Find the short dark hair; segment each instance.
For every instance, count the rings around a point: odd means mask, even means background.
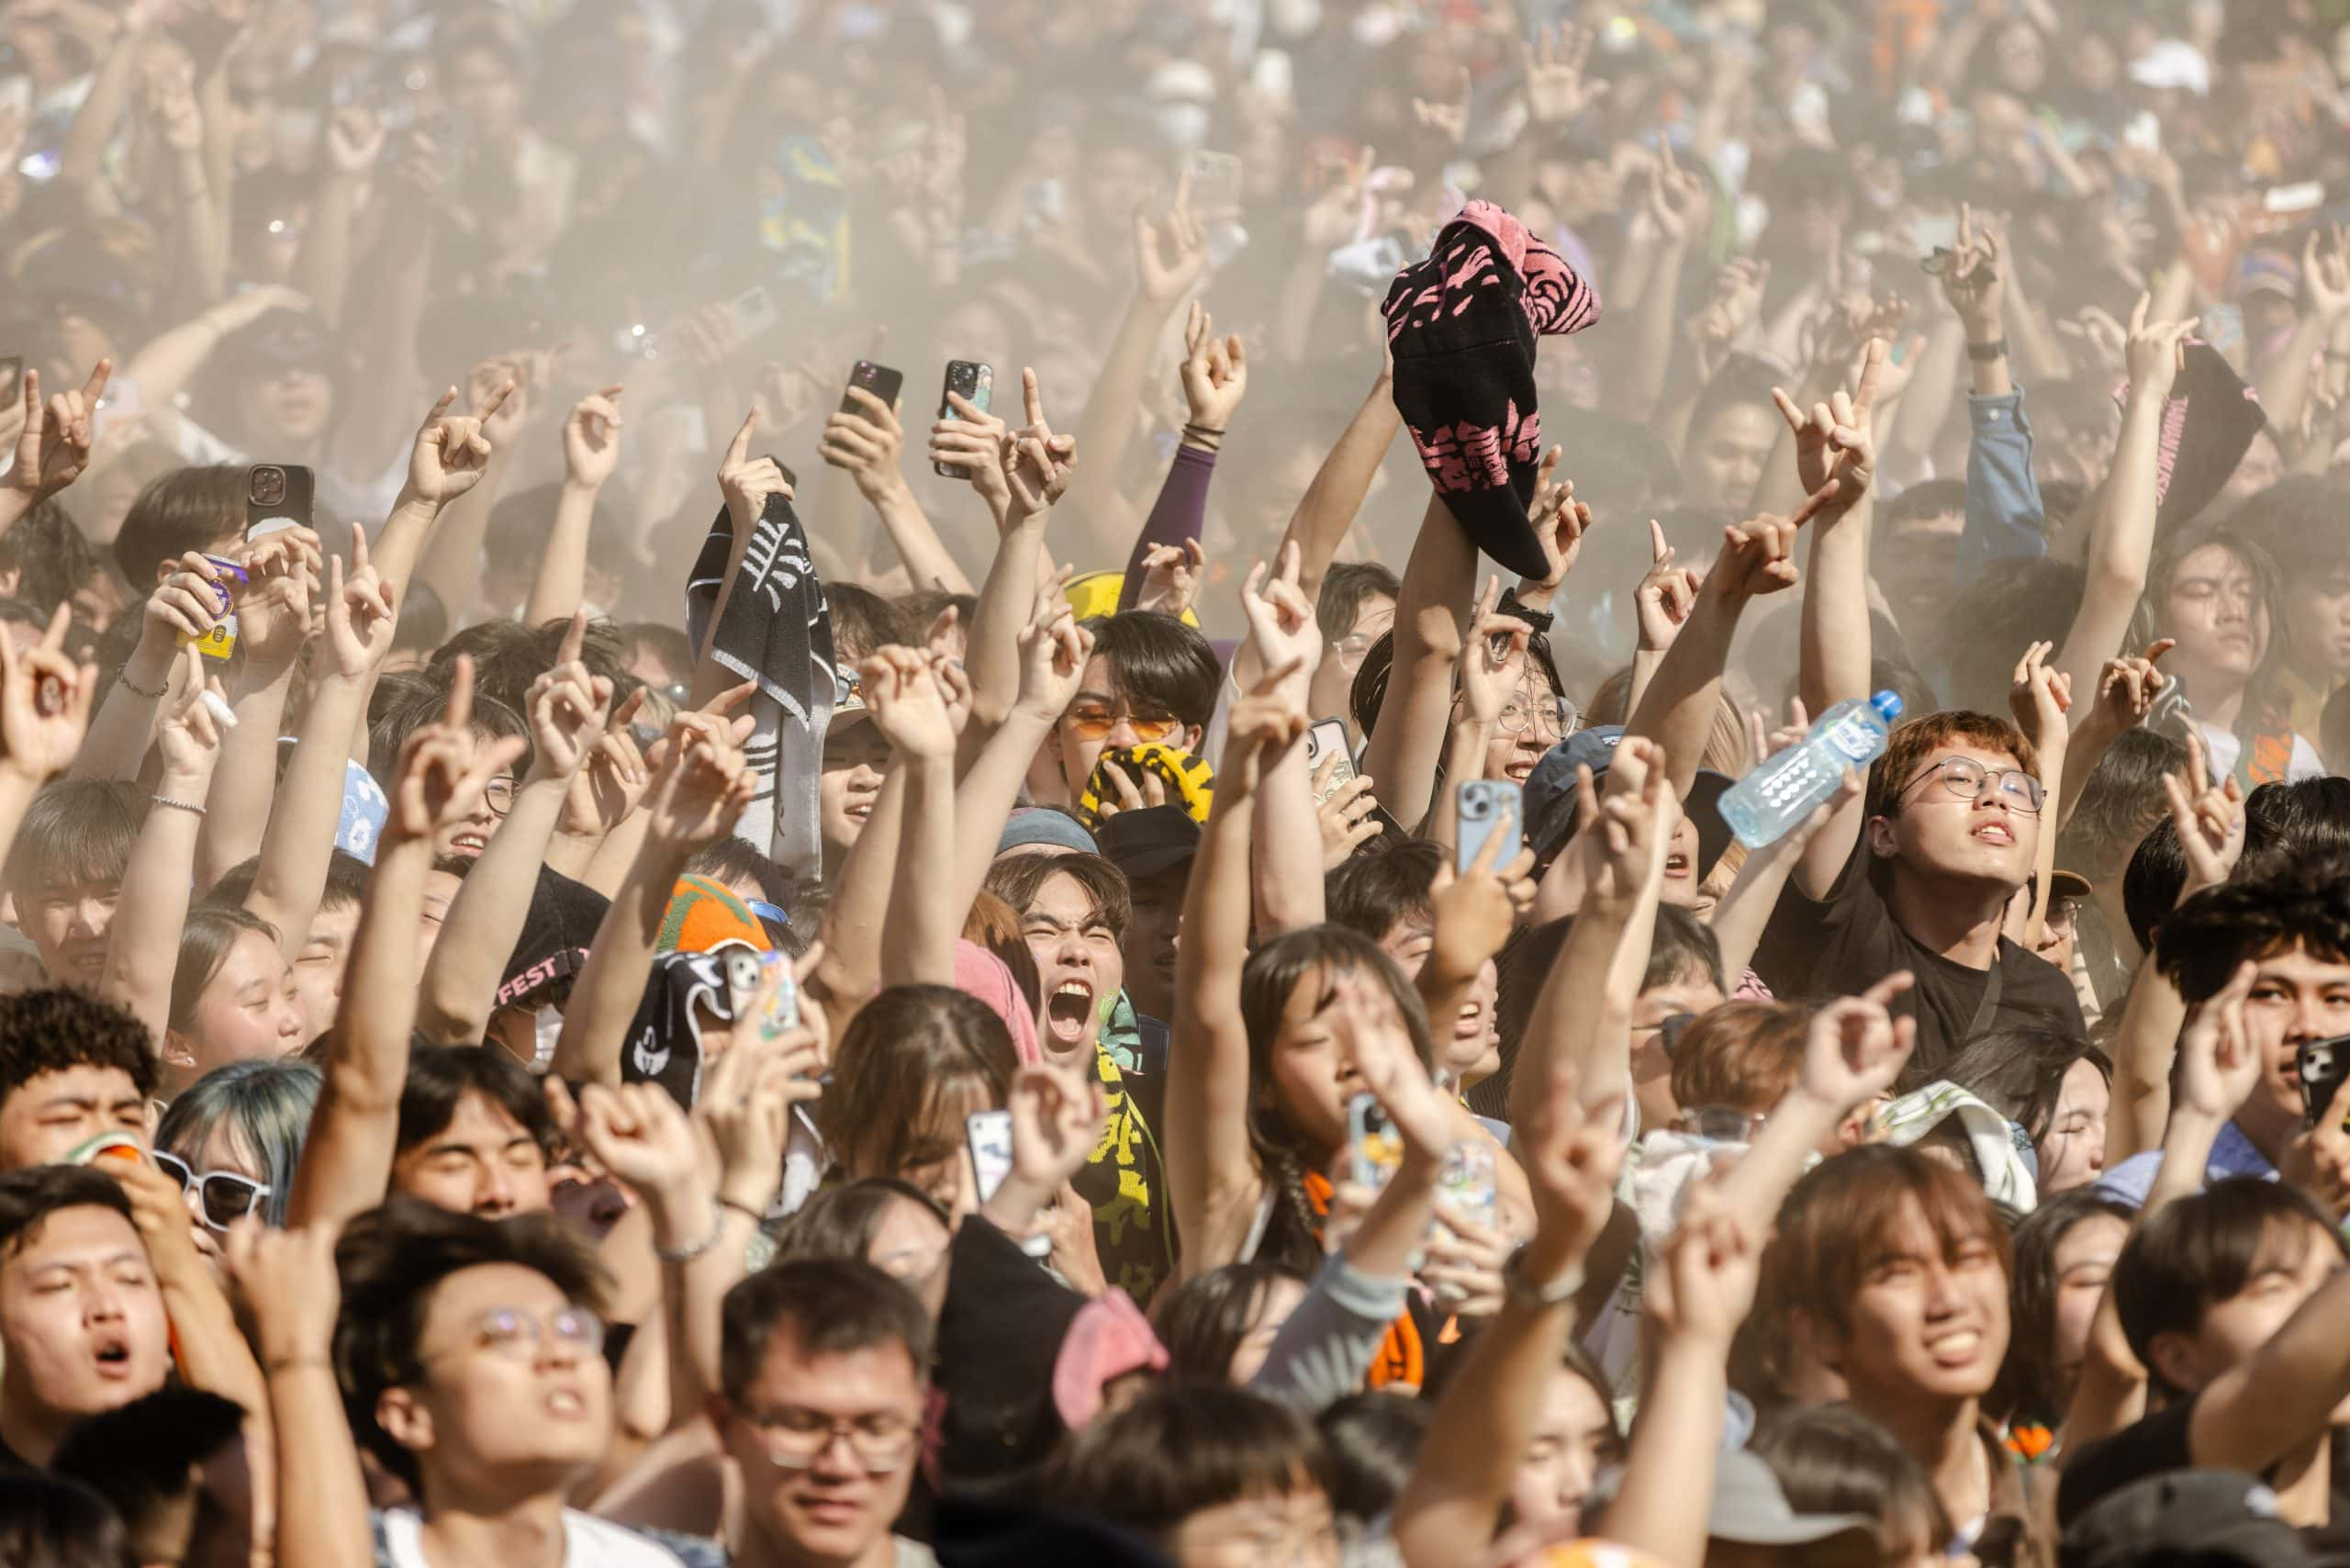
[[[0,1560],[16,1568],[113,1568],[136,1562],[125,1522],[104,1495],[84,1482],[39,1471],[0,1472]]]
[[[245,526],[246,467],[216,465],[179,468],[150,483],[132,502],[111,545],[118,568],[135,591],[143,594],[152,587],[158,566],[191,552],[202,552],[232,535],[241,535]]]
[[[1089,1512],[1162,1541],[1186,1519],[1208,1508],[1252,1497],[1284,1495],[1308,1486],[1329,1492],[1327,1455],[1319,1433],[1286,1405],[1227,1385],[1190,1383],[1152,1387],[1122,1410],[1102,1416],[1070,1439],[1047,1464],[1046,1493],[1061,1506]]]
[[[319,907],[320,913],[334,912],[362,905],[373,868],[366,862],[339,848],[331,850]],[[242,908],[251,899],[256,880],[260,857],[255,856],[229,868],[217,880],[202,899],[202,907]]]
[[[1991,563],[1956,593],[1930,650],[1942,673],[1942,688],[1953,704],[1996,707],[2003,702],[2011,679],[2015,650],[2038,638],[2063,640],[2085,593],[2086,575],[2081,566],[2042,557],[2018,557]]]
[[[785,1331],[805,1355],[841,1354],[894,1343],[902,1347],[912,1362],[918,1381],[927,1380],[933,1351],[934,1330],[925,1307],[908,1287],[862,1260],[805,1257],[777,1262],[741,1281],[728,1291],[722,1302],[720,1386],[725,1398],[739,1405],[760,1372],[777,1332]]]
[[[915,644],[924,628],[913,626],[911,617],[875,591],[850,582],[828,582],[823,587],[836,651],[845,662],[859,660],[885,646]]]
[[[2186,883],[2188,865],[2175,823],[2165,809],[2137,844],[2123,872],[2121,890],[2125,918],[2141,949],[2150,952],[2155,947],[2159,931],[2171,916]],[[2266,821],[2247,812],[2244,847],[2236,873],[2241,878],[2266,866],[2274,842]]]
[[[2246,498],[2230,520],[2229,527],[2261,544],[2288,577],[2320,576],[2350,569],[2350,539],[2345,539],[2338,523],[2350,495],[2324,476],[2291,474]]]
[[[1335,563],[1326,569],[1316,602],[1316,620],[1326,643],[1333,644],[1350,634],[1365,600],[1376,596],[1394,599],[1400,598],[1400,579],[1391,568],[1377,563]]]
[[[388,789],[394,780],[402,749],[415,730],[440,722],[447,711],[449,692],[445,669],[414,675],[384,678],[370,706],[368,767],[372,777]],[[525,752],[512,765],[517,778],[526,774],[532,761],[528,726],[521,713],[477,685],[471,711],[470,731],[476,738],[500,739],[520,736],[527,743]]]
[[[0,539],[0,572],[14,569],[18,573],[17,598],[41,611],[42,622],[99,572],[113,573],[114,561],[100,555],[65,509],[52,498],[39,502]]]
[[[518,714],[527,715],[529,690],[554,666],[571,622],[568,616],[532,627],[507,620],[486,621],[456,632],[431,653],[429,666],[446,687],[459,655],[471,655],[476,671],[476,728],[482,698],[490,698]],[[623,644],[612,622],[591,619],[583,636],[580,659],[591,676],[601,676],[612,683],[616,701],[640,683],[625,673]]]
[[[2069,1406],[2072,1387],[2056,1364],[2056,1305],[2060,1283],[2055,1266],[2056,1251],[2075,1226],[2099,1215],[2132,1223],[2136,1210],[2087,1186],[2046,1197],[2018,1226],[2014,1234],[2014,1270],[2010,1290],[2011,1331],[1999,1375],[1984,1406],[1986,1414],[2019,1424],[2038,1423],[2057,1428]]]
[[[413,1455],[380,1428],[375,1408],[384,1391],[416,1382],[423,1373],[418,1349],[432,1294],[446,1278],[469,1268],[505,1262],[543,1273],[573,1304],[601,1311],[610,1286],[608,1277],[589,1247],[550,1215],[530,1215],[495,1221],[396,1195],[380,1207],[352,1221],[335,1248],[343,1296],[333,1343],[335,1367],[353,1436],[415,1492],[423,1482]]]
[[[2330,775],[2288,781],[2272,781],[2256,787],[2245,801],[2247,823],[2255,818],[2270,830],[2274,842],[2268,853],[2297,859],[2350,854],[2350,778]]]
[[[1445,855],[1445,847],[1428,840],[1410,839],[1358,854],[1325,875],[1326,919],[1380,943],[1401,920],[1432,918],[1431,892]]]
[[[1321,1412],[1315,1421],[1329,1457],[1331,1502],[1337,1514],[1367,1522],[1387,1515],[1411,1478],[1434,1417],[1435,1400],[1382,1390],[1360,1392],[1339,1399]]]
[[[485,1047],[418,1044],[411,1047],[408,1073],[401,1092],[396,1147],[402,1153],[438,1137],[452,1124],[464,1093],[477,1091],[506,1110],[544,1152],[552,1153],[557,1144],[557,1132],[536,1079],[502,1049]]]
[[[981,1092],[993,1106],[1002,1104],[1020,1064],[1004,1020],[978,998],[954,988],[935,985],[901,985],[884,989],[856,1013],[836,1045],[834,1078],[816,1109],[825,1143],[844,1160],[868,1153],[888,1175],[957,1154],[964,1143],[959,1117],[952,1138],[934,1143],[923,1126],[925,1109]]]
[[[37,1238],[39,1229],[50,1215],[70,1208],[100,1207],[131,1219],[129,1199],[121,1185],[101,1169],[85,1165],[48,1164],[0,1173],[0,1260],[11,1259]]]
[[[1719,944],[1712,927],[1693,911],[1674,905],[1662,904],[1657,909],[1648,963],[1639,987],[1643,993],[1693,974],[1708,980],[1717,991],[1727,992]]]
[[[122,1070],[142,1097],[153,1095],[157,1081],[155,1046],[146,1026],[132,1014],[78,988],[52,986],[0,997],[0,1105],[35,1078],[80,1067]]]
[[[36,894],[47,884],[60,882],[71,885],[120,883],[144,819],[138,786],[123,780],[65,778],[46,783],[29,803],[6,861],[6,883],[20,899]]]
[[[2149,1350],[2154,1338],[2165,1332],[2196,1335],[2211,1307],[2241,1293],[2269,1252],[2271,1237],[2293,1232],[2296,1219],[2325,1235],[2338,1249],[2344,1245],[2333,1217],[2290,1183],[2235,1177],[2215,1182],[2159,1210],[2132,1232],[2116,1261],[2109,1287],[2130,1347],[2157,1387],[2175,1394]]]
[[[1207,1269],[1160,1295],[1151,1313],[1153,1327],[1169,1354],[1170,1378],[1228,1382],[1233,1356],[1256,1323],[1259,1303],[1266,1292],[1282,1280],[1305,1283],[1303,1274],[1278,1262],[1258,1260]]]
[[[1929,479],[1904,489],[1886,504],[1877,521],[1883,537],[1889,538],[1901,531],[1928,519],[1964,512],[1967,487],[1963,478]]]
[[[1998,1026],[1972,1039],[1937,1073],[1940,1078],[1966,1089],[2020,1128],[2036,1144],[2048,1133],[2061,1097],[2063,1081],[2076,1063],[2087,1059],[2109,1084],[2114,1066],[2104,1051],[2079,1036],[2061,1030],[2027,1025]]]
[[[2168,812],[2162,779],[2187,767],[2187,750],[2178,740],[2158,730],[2138,725],[2116,737],[2087,778],[2060,839],[2058,863],[2100,884],[2124,868],[2137,845]]]
[[[1881,1530],[1914,1521],[1924,1526],[1924,1540],[1949,1540],[1954,1531],[1926,1469],[1883,1428],[1847,1404],[1787,1408],[1774,1413],[1759,1425],[1748,1447],[1769,1466],[1795,1512],[1800,1515],[1861,1514],[1879,1521]]]
[[[1088,619],[1083,624],[1095,637],[1094,655],[1104,660],[1115,692],[1136,709],[1162,709],[1186,726],[1205,726],[1214,713],[1224,672],[1204,634],[1173,617],[1154,611],[1128,610],[1115,615]]]
[[[626,660],[632,664],[640,653],[648,652],[680,679],[690,683],[696,662],[694,646],[683,631],[659,622],[639,622],[623,624],[618,629]]]
[[[174,1505],[190,1491],[192,1470],[216,1455],[240,1435],[244,1413],[240,1404],[216,1394],[185,1386],[167,1385],[126,1405],[83,1418],[67,1432],[50,1462],[51,1473],[84,1483],[101,1494],[136,1534],[162,1508]],[[226,1519],[206,1519],[197,1528],[226,1526]]]
[[[2280,858],[2262,876],[2236,879],[2194,894],[2164,919],[2155,945],[2156,963],[2191,1005],[2218,993],[2242,962],[2297,950],[2333,962],[2350,963],[2350,857],[2303,857]]]
[[[1123,941],[1132,921],[1132,895],[1126,878],[1113,862],[1098,855],[1072,854],[1053,856],[1024,855],[993,860],[986,873],[983,887],[1002,899],[1024,920],[1045,884],[1058,875],[1069,875],[1085,890],[1117,939]]]
[[[934,1196],[910,1182],[892,1176],[871,1176],[822,1188],[786,1221],[776,1240],[780,1259],[867,1259],[881,1221],[892,1204],[905,1202],[923,1209],[951,1233],[954,1224],[951,1215]]]
[[[1976,1179],[1913,1148],[1865,1144],[1824,1160],[1798,1180],[1779,1210],[1776,1233],[1762,1255],[1759,1318],[1783,1329],[1796,1309],[1814,1315],[1839,1338],[1852,1332],[1851,1305],[1886,1237],[1898,1222],[1905,1202],[1916,1201],[1946,1251],[1976,1236],[1994,1246],[2003,1275],[2012,1268],[2009,1231]]]

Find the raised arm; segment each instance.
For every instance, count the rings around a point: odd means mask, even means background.
[[[2157,467],[2165,402],[2184,363],[2184,342],[2198,320],[2148,322],[2149,297],[2142,295],[2132,316],[2127,352],[2130,383],[2112,467],[2097,498],[2088,535],[2084,598],[2062,645],[2058,667],[2082,689],[2088,689],[2105,661],[2119,652],[2146,583],[2158,512]]]
[[[1887,1003],[1912,985],[1913,976],[1904,969],[1886,976],[1858,996],[1840,998],[1818,1010],[1811,1023],[1796,1082],[1774,1107],[1739,1166],[1738,1180],[1724,1189],[1727,1207],[1748,1236],[1768,1236],[1780,1205],[1813,1156],[1854,1110],[1892,1089],[1914,1046],[1915,1020],[1891,1018]]]
[[[1413,825],[1426,818],[1434,795],[1434,777],[1444,745],[1456,666],[1461,654],[1474,591],[1477,552],[1440,498],[1432,493],[1403,577],[1395,621],[1390,680],[1362,768],[1372,778],[1390,812],[1401,823]]]
[[[610,680],[590,673],[579,658],[587,622],[583,611],[575,616],[557,654],[556,665],[532,683],[526,704],[534,756],[529,771],[515,789],[506,817],[453,899],[422,979],[420,1028],[435,1044],[479,1045],[489,1023],[501,978],[526,921],[554,830],[574,778],[601,738],[611,702]]]
[[[440,722],[420,727],[406,742],[388,792],[389,809],[353,941],[334,1028],[329,1036],[321,1089],[297,1167],[287,1213],[288,1226],[317,1224],[337,1228],[353,1215],[381,1204],[387,1188],[397,1139],[397,1115],[419,1003],[418,955],[425,882],[431,868],[434,834],[442,826],[470,819],[492,777],[512,766],[529,744],[520,736],[507,737],[476,748],[470,728],[474,679],[470,655],[460,655],[453,665],[449,701]]]
[[[1248,368],[1245,348],[1237,333],[1219,340],[1213,335],[1210,315],[1196,299],[1190,307],[1181,378],[1189,415],[1168,476],[1127,558],[1118,607],[1121,611],[1137,607],[1144,582],[1146,563],[1159,548],[1196,549],[1203,532],[1209,487],[1218,451],[1247,390]]]
[[[956,833],[953,770],[957,736],[946,700],[923,652],[896,645],[878,650],[861,667],[873,722],[894,749],[894,764],[904,775],[905,805],[880,955],[883,985],[917,984],[953,985],[957,944],[968,908],[938,897],[937,871],[954,860]]]
[[[624,387],[615,383],[584,398],[567,414],[563,428],[565,476],[521,617],[523,625],[535,627],[573,615],[582,606],[596,501],[617,467],[622,417],[617,405]]]
[[[277,784],[278,739],[298,657],[308,636],[313,592],[322,564],[318,537],[305,527],[275,533],[241,553],[247,575],[229,588],[243,666],[230,699],[236,721],[223,734],[218,770],[219,794],[201,828],[195,873],[198,889],[208,889],[224,872],[255,855],[263,841]]]
[[[1841,390],[1806,415],[1776,388],[1774,396],[1793,433],[1799,479],[1814,497],[1828,489],[1830,501],[1817,513],[1811,542],[1809,582],[1801,608],[1799,689],[1808,711],[1818,715],[1839,701],[1869,696],[1872,641],[1868,605],[1868,503],[1874,460],[1869,426],[1876,381],[1886,353],[1883,341],[1872,339],[1867,345],[1857,395],[1849,398]],[[1808,896],[1818,898],[1833,884],[1858,842],[1863,807],[1856,801],[1841,810],[1811,842],[1796,871],[1796,885]]]
[[[182,557],[182,567],[146,599],[138,644],[106,691],[85,744],[72,760],[72,777],[135,779],[144,764],[158,707],[171,698],[171,684],[185,672],[185,649],[207,634],[225,610],[228,596],[220,568],[193,551]]]
[[[507,606],[480,607],[482,550],[489,518],[511,470],[521,436],[535,411],[535,401],[544,391],[532,384],[528,360],[498,358],[481,362],[468,373],[469,405],[475,411],[484,463],[480,483],[445,507],[416,562],[416,569],[447,608],[453,623],[464,624],[483,608],[495,617],[504,615]]]
[[[1019,634],[1031,620],[1040,576],[1050,576],[1044,547],[1046,520],[1073,482],[1076,459],[1073,443],[1051,432],[1035,374],[1030,368],[1022,372],[1025,425],[1015,436],[956,394],[949,398],[959,419],[934,427],[932,458],[959,463],[997,519],[1000,539],[968,632],[968,666],[973,689],[973,712],[966,741],[975,747],[1009,713],[1020,692]]]
[[[391,602],[403,603],[425,544],[446,510],[480,487],[497,454],[485,430],[485,420],[498,413],[516,388],[509,379],[488,387],[464,416],[450,413],[459,396],[456,386],[449,386],[430,409],[412,438],[408,469],[397,498],[373,547],[373,559]],[[457,601],[446,600],[453,613]]]
[[[860,411],[829,414],[818,449],[825,462],[850,474],[861,497],[871,506],[914,585],[957,594],[971,592],[971,583],[925,514],[905,477],[901,458],[905,439],[898,410],[864,388],[851,385],[846,395]]]
[[[368,686],[391,647],[397,612],[370,560],[364,528],[352,524],[349,576],[341,557],[330,558],[324,637],[315,654],[321,667],[264,832],[253,885],[244,908],[275,926],[288,959],[300,952],[325,891],[353,734],[364,719]]]
[[[1322,838],[1304,746],[1288,748],[1267,765],[1258,789],[1251,857],[1254,899],[1259,935],[1263,938],[1321,923],[1325,915]],[[1314,607],[1298,587],[1299,554],[1294,545],[1284,545],[1277,572],[1268,580],[1266,565],[1259,562],[1244,583],[1239,598],[1250,629],[1247,645],[1257,650],[1259,667],[1295,669],[1281,686],[1281,699],[1304,712],[1322,644]]]
[[[1035,589],[1032,617],[1020,634],[1021,684],[1020,696],[955,787],[954,853],[944,882],[933,894],[956,909],[968,911],[982,887],[1002,829],[1017,800],[1027,767],[1054,725],[1078,691],[1094,644],[1093,635],[1077,623],[1071,608],[1056,583]]]
[[[191,647],[188,680],[181,704],[158,730],[157,742],[164,764],[124,875],[118,915],[111,927],[99,995],[140,1020],[161,1052],[165,1045],[181,933],[188,910],[198,833],[218,757],[221,731],[213,704],[221,702],[218,680],[208,680],[196,663],[201,656]]]
[[[2121,734],[2143,722],[2168,681],[2155,665],[2176,644],[2165,637],[2151,644],[2143,655],[2121,655],[2106,661],[2099,671],[2094,697],[2074,725],[2065,752],[2059,808],[2050,820],[2061,834],[2076,808],[2087,782],[2102,757]]]
[[[735,729],[749,724],[688,711],[677,716],[668,734],[659,768],[644,803],[645,835],[598,930],[565,1014],[550,1071],[568,1082],[618,1085],[627,1033],[643,996],[662,926],[680,878],[693,856],[732,834],[759,779],[744,764]]]
[[[1586,1259],[1608,1222],[1622,1151],[1619,1101],[1587,1107],[1571,1069],[1554,1063],[1537,1092],[1525,1096],[1535,1114],[1520,1123],[1516,1145],[1530,1181],[1536,1220],[1534,1237],[1513,1256],[1504,1276],[1510,1288],[1501,1308],[1467,1350],[1463,1363],[1437,1406],[1409,1482],[1394,1506],[1393,1531],[1408,1568],[1470,1568],[1487,1561],[1494,1527],[1539,1417],[1543,1393],[1565,1356]]]
[[[2302,310],[2294,330],[2258,378],[2259,401],[2273,428],[2286,431],[2299,429],[2315,376],[2313,367],[2322,362],[2337,327],[2350,316],[2350,237],[2338,226],[2328,235],[2313,230],[2304,243],[2301,266]]]
[[[1178,1040],[1169,1056],[1166,1101],[1165,1160],[1173,1215],[1185,1242],[1181,1262],[1187,1278],[1236,1259],[1266,1185],[1248,1138],[1249,1046],[1240,1005],[1240,978],[1248,954],[1250,843],[1255,795],[1268,768],[1303,737],[1307,720],[1284,684],[1298,670],[1286,667],[1269,673],[1232,711],[1214,801],[1187,889],[1182,921],[1194,938],[1179,946],[1177,967]]]
[[[0,862],[5,860],[32,800],[45,783],[68,767],[89,728],[96,682],[95,666],[76,666],[62,651],[71,618],[70,606],[60,605],[38,644],[19,655],[11,639],[0,636]]]
[[[334,111],[325,127],[322,140],[323,165],[309,220],[297,263],[296,275],[321,319],[339,329],[348,326],[345,309],[352,281],[353,238],[363,197],[371,176],[379,172],[387,136],[378,111],[355,104]]]
[[[94,441],[93,415],[112,374],[112,360],[101,358],[84,388],[58,393],[44,403],[38,368],[27,365],[21,374],[23,404],[13,464],[0,481],[0,533],[6,532],[40,503],[72,486],[88,467]]]

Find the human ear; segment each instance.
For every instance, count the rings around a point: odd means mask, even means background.
[[[375,1410],[376,1422],[386,1434],[403,1448],[420,1450],[432,1447],[432,1417],[409,1390],[403,1388],[389,1388],[380,1394]]]
[[[1871,816],[1865,822],[1864,832],[1867,844],[1872,854],[1882,859],[1891,859],[1897,851],[1897,842],[1892,819],[1883,816]]]

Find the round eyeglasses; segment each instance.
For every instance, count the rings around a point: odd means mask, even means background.
[[[1951,756],[1917,776],[1902,791],[1906,795],[1937,778],[1951,796],[1967,801],[1978,799],[1986,789],[1996,789],[2003,803],[2020,813],[2036,816],[2041,812],[2046,794],[2045,786],[2033,775],[2017,768],[1988,768],[1969,756]]]

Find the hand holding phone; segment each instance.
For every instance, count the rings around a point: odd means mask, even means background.
[[[902,375],[899,370],[860,358],[854,367],[848,386],[869,393],[887,406],[894,408],[899,400],[902,386]],[[839,412],[866,418],[869,411],[845,392]]]
[[[1508,780],[1461,780],[1456,788],[1457,844],[1455,871],[1464,876],[1477,861],[1489,840],[1498,834],[1504,842],[1489,863],[1498,868],[1516,857],[1522,846],[1522,793],[1519,785]]]
[[[984,363],[953,360],[946,366],[937,416],[941,420],[959,419],[949,398],[958,396],[983,413],[990,411],[991,399],[992,368]],[[934,462],[934,472],[943,477],[957,479],[968,478],[969,469],[959,464]]]

